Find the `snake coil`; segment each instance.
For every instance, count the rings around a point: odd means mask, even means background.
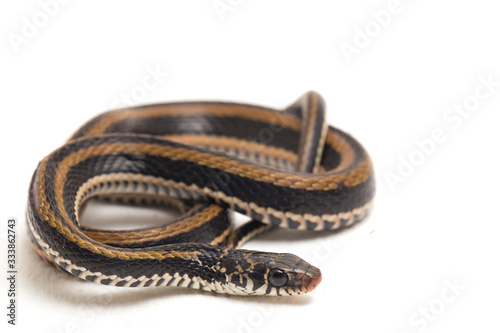
[[[365,217],[371,207],[375,189],[372,164],[366,151],[353,137],[326,124],[325,103],[317,93],[310,92],[282,111],[252,105],[216,102],[196,102],[149,105],[111,111],[93,118],[80,128],[67,143],[43,159],[35,170],[29,189],[27,212],[33,247],[48,262],[84,280],[107,285],[131,287],[177,286],[238,295],[295,295],[312,291],[321,280],[320,270],[292,254],[282,254],[238,249],[248,239],[271,227],[312,230],[335,229],[351,225]],[[79,216],[84,204],[92,198],[111,200],[128,204],[170,206],[178,208],[183,215],[161,225],[120,231],[96,229],[80,225]],[[245,214],[253,220],[236,230],[232,229],[227,209]]]

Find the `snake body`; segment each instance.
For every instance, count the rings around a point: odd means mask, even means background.
[[[82,126],[67,143],[43,159],[34,172],[28,194],[27,217],[35,250],[47,261],[81,279],[107,285],[131,287],[177,286],[238,295],[295,295],[312,291],[321,280],[320,270],[292,254],[281,254],[239,249],[245,241],[271,226],[307,230],[335,229],[351,225],[365,216],[371,207],[375,189],[372,164],[366,151],[354,138],[338,129],[326,125],[324,100],[316,93],[310,92],[283,111],[252,105],[216,102],[193,102],[150,105],[116,110],[99,115]],[[175,206],[182,212],[181,216],[162,225],[131,230],[116,231],[95,229],[79,225],[79,216],[83,205],[92,197],[134,204]],[[232,229],[227,208],[250,216],[252,221],[237,230]]]

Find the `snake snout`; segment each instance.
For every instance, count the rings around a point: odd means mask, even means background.
[[[315,289],[322,279],[321,271],[317,268],[311,265],[306,271],[303,276],[301,280],[303,286],[306,290],[306,292],[309,292]]]

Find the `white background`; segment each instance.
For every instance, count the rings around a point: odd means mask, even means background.
[[[401,0],[390,18],[378,14],[383,26],[372,15],[392,7],[390,0],[364,1],[288,1],[222,0],[217,4],[231,6],[223,13],[216,11],[213,1],[73,1],[50,8],[51,16],[42,13],[45,1],[9,1],[0,4],[1,173],[0,218],[18,217],[18,326],[6,325],[7,283],[2,276],[0,285],[2,326],[10,331],[64,332],[159,331],[290,332],[322,329],[331,332],[462,332],[499,330],[499,197],[498,160],[500,88],[499,5],[492,0],[458,1]],[[225,100],[247,102],[282,108],[310,89],[320,92],[327,102],[330,123],[353,134],[369,150],[374,162],[378,184],[374,212],[363,223],[337,233],[308,233],[279,230],[247,244],[247,248],[294,253],[317,264],[323,271],[323,281],[312,294],[290,298],[249,298],[218,296],[203,292],[171,288],[130,290],[95,285],[66,276],[43,263],[29,247],[24,222],[24,209],[29,179],[39,160],[63,143],[84,121],[115,106],[125,106],[121,96],[135,92],[134,103],[185,100]],[[156,87],[140,95],[142,81],[152,69],[162,72]],[[6,271],[6,223],[1,223],[1,249],[1,271]],[[472,111],[463,119],[447,110],[465,102]],[[444,138],[440,143],[428,144],[436,128]],[[480,77],[497,82],[488,92]],[[410,159],[418,165],[402,168],[401,161]],[[415,142],[427,142],[426,156]],[[349,46],[357,52],[347,56],[342,50]],[[400,177],[392,187],[388,175]],[[361,35],[366,28],[372,37]],[[151,219],[162,218],[156,212]]]

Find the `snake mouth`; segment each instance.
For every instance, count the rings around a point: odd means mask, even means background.
[[[322,275],[320,270],[314,266],[310,266],[305,273],[302,278],[301,281],[306,293],[308,293],[315,289],[318,286],[322,279]]]

